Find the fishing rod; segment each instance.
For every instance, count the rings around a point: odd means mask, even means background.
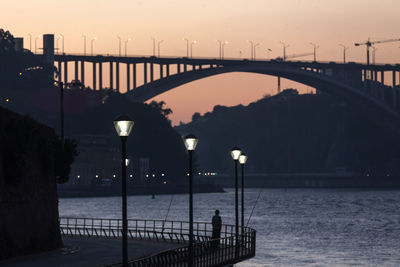
[[[174,198],[174,192],[171,196],[171,198],[168,209],[167,208],[167,212],[165,218],[163,222],[162,229],[162,233],[164,230],[164,226],[170,211],[171,206]]]
[[[253,214],[255,208],[257,204],[262,191],[262,189],[260,189],[258,196],[254,204],[248,220],[246,226],[247,228],[248,226],[249,222]]]

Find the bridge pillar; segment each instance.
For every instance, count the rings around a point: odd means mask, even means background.
[[[109,82],[110,82],[109,86],[111,90],[114,90],[113,81],[113,62],[109,62],[110,66],[110,78]]]
[[[68,82],[68,61],[64,61],[64,86],[66,86]]]
[[[184,67],[184,72],[187,72],[187,64],[185,62]]]
[[[58,61],[58,81],[61,82],[62,80],[61,73],[62,75],[62,66],[61,61]]]
[[[127,84],[127,88],[126,86],[127,90],[125,91],[129,92],[130,90],[130,65],[128,62],[126,65],[126,72],[127,82],[126,80]]]
[[[154,65],[152,61],[150,64],[150,81],[153,82],[154,80]]]
[[[103,89],[102,80],[102,62],[99,62],[99,90],[102,90]]]
[[[95,92],[97,88],[96,83],[96,62],[91,63],[93,64],[93,75],[92,79],[93,89]]]
[[[75,80],[76,80],[80,79],[78,77],[78,61],[75,61]]]
[[[162,64],[158,65],[160,66],[160,79],[164,78],[163,77],[163,71],[164,65]]]
[[[133,89],[136,89],[136,64],[133,64]]]
[[[168,63],[166,66],[166,76],[169,77],[170,73],[170,66]]]
[[[84,62],[82,59],[81,64],[81,81],[83,87],[85,83],[85,77],[84,66]]]
[[[147,84],[147,64],[145,61],[144,66],[144,84]]]
[[[199,70],[202,70],[202,65],[199,65]]]
[[[395,89],[396,85],[396,72],[397,71],[393,70],[392,75],[392,105],[393,109],[397,110],[397,104],[396,87]]]
[[[384,101],[385,99],[385,95],[384,80],[384,71],[381,71],[381,88],[380,92],[381,96],[381,100]]]
[[[116,65],[116,91],[119,92],[120,92],[119,79],[119,63],[117,60]]]
[[[177,73],[180,74],[181,72],[181,66],[178,62],[177,67]]]

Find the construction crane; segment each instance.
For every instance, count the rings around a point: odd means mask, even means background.
[[[362,43],[356,43],[353,45],[358,46],[365,45],[366,47],[367,61],[367,65],[369,65],[370,59],[370,46],[371,48],[374,44],[387,43],[392,42],[396,42],[400,41],[400,39],[392,39],[386,40],[374,41],[370,41],[370,38],[368,38],[368,40],[366,42]]]

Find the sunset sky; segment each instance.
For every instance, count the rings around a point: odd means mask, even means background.
[[[354,47],[354,42],[363,42],[369,37],[373,40],[400,38],[400,0],[139,0],[56,0],[21,0],[17,1],[3,1],[0,19],[0,28],[10,30],[14,36],[25,38],[25,47],[29,48],[29,32],[32,36],[32,49],[34,49],[34,37],[46,33],[63,34],[65,38],[65,53],[83,53],[83,34],[87,36],[87,51],[90,52],[90,39],[97,37],[93,47],[95,54],[118,54],[118,35],[123,39],[122,50],[127,39],[132,38],[127,47],[129,55],[151,55],[153,51],[152,37],[164,41],[161,45],[161,55],[174,56],[186,56],[186,44],[182,38],[199,41],[193,48],[193,56],[210,57],[217,57],[219,49],[217,39],[230,42],[225,47],[225,57],[250,58],[250,46],[245,40],[251,40],[260,44],[256,52],[257,59],[267,58],[266,48],[272,49],[269,57],[282,56],[281,40],[290,45],[287,49],[287,54],[292,54],[312,52],[311,42],[318,43],[317,60],[328,61],[342,61],[342,49],[338,44],[344,44],[350,47],[347,53],[347,60],[352,61],[365,62],[365,47]],[[194,112],[204,113],[211,110],[215,104],[226,105],[247,104],[267,94],[274,94],[276,90],[276,77],[238,73],[231,73],[200,80],[177,88],[157,97],[156,100],[164,100],[174,112],[171,118],[174,124],[189,121]],[[400,63],[400,42],[377,45],[376,63]],[[282,84],[282,88],[293,87],[299,88],[303,92],[311,89],[285,80]],[[41,47],[41,39],[38,39],[38,47]],[[313,57],[304,57],[305,61]]]

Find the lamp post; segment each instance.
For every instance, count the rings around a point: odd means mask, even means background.
[[[237,167],[239,158],[241,154],[241,150],[237,147],[234,147],[231,151],[231,155],[234,161],[235,165],[235,238],[236,242],[235,249],[236,256],[238,256],[238,249],[239,231],[239,223],[238,204],[238,180]]]
[[[286,59],[286,48],[287,48],[291,45],[288,44],[287,46],[284,42],[280,41],[281,45],[282,43],[283,49],[283,61],[287,60]]]
[[[96,39],[97,41],[97,37],[93,37],[95,38],[91,39],[91,56],[93,56],[93,44]]]
[[[182,38],[182,40],[186,41],[187,51],[187,58],[189,58],[189,40],[186,38]]]
[[[190,47],[190,55],[191,59],[193,56],[192,51],[193,53],[193,45],[196,44],[197,44],[197,40],[195,40],[191,42]]]
[[[268,48],[266,49],[267,55],[267,60],[269,60],[270,59],[269,54],[271,51],[272,53],[272,49]]]
[[[251,46],[251,60],[253,60],[254,45],[254,42],[249,40],[247,40],[248,44],[249,42]]]
[[[119,57],[121,57],[121,42],[122,40],[120,36],[117,36],[117,37],[119,40]]]
[[[127,115],[121,115],[114,120],[114,126],[117,133],[120,137],[122,145],[122,156],[121,160],[122,172],[121,178],[122,190],[122,245],[123,249],[122,252],[122,256],[123,266],[126,267],[128,266],[127,233],[127,228],[128,224],[127,217],[127,203],[126,180],[126,145],[127,139],[133,127],[134,123]]]
[[[28,32],[30,47],[29,45],[29,49],[32,53],[32,35],[29,33]]]
[[[127,57],[127,46],[128,42],[132,39],[131,38],[127,38],[129,39],[125,40],[125,57]]]
[[[83,35],[82,33],[81,37],[83,37],[84,41],[84,54],[86,57],[86,35]]]
[[[35,39],[35,54],[37,54],[37,39],[41,38],[39,37],[41,36],[36,36]]]
[[[256,45],[255,43],[253,50],[254,50],[253,54],[254,58],[255,61],[256,57],[256,48],[260,45],[258,42]]]
[[[310,41],[310,45],[314,46],[313,47],[314,61],[315,63],[316,61],[316,49],[320,47],[316,44],[311,42]]]
[[[157,45],[158,47],[158,57],[160,57],[160,49],[161,43],[165,40],[160,40]]]
[[[239,162],[241,165],[241,186],[241,220],[242,232],[242,236],[244,233],[244,166],[247,160],[247,154],[246,156],[243,152],[239,157]]]
[[[219,59],[222,59],[222,41],[221,40],[217,40],[217,41],[219,44]]]
[[[188,135],[184,137],[184,142],[189,154],[189,267],[191,267],[194,265],[193,256],[193,171],[192,164],[193,152],[195,149],[198,142],[198,141],[197,137],[191,134],[188,134]]]
[[[346,45],[340,44],[338,45],[342,47],[343,47],[343,62],[345,65],[346,61],[346,51],[349,47],[344,46]]]
[[[379,49],[373,46],[372,47],[372,64],[375,65],[375,58],[376,50],[377,50]]]
[[[151,38],[153,42],[153,56],[155,56],[155,52],[156,40],[154,37]]]
[[[58,45],[60,37],[56,37],[56,45],[55,50],[57,51],[56,54],[60,54],[59,51],[59,45]]]
[[[224,59],[224,46],[230,43],[228,41],[224,41],[222,44],[222,58],[220,59]]]
[[[62,39],[62,54],[64,54],[64,42],[65,40],[64,35],[60,34],[60,38]]]

